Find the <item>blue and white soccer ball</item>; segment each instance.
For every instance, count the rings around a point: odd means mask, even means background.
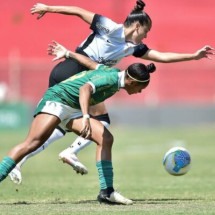
[[[191,158],[190,154],[187,149],[186,149],[182,147],[174,147],[165,153],[163,160],[163,164],[167,172],[172,175],[176,176],[180,176],[185,174],[190,170],[191,164]]]

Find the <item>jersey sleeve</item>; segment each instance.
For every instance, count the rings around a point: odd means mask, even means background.
[[[143,56],[149,49],[145,44],[141,44],[137,46],[134,48],[134,51],[133,56],[135,57],[139,57],[139,58]]]
[[[95,14],[91,25],[90,28],[92,30],[96,33],[102,35],[108,34],[114,30],[116,28],[117,24],[118,23],[116,23],[110,19],[106,17],[102,16],[98,14]]]

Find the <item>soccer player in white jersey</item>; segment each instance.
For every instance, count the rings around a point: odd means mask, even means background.
[[[140,0],[137,0],[136,5],[126,19],[123,24],[119,24],[106,17],[105,17],[75,6],[51,6],[39,3],[33,6],[31,10],[31,14],[38,14],[38,19],[49,13],[57,13],[81,17],[88,25],[89,23],[92,32],[77,48],[76,52],[89,57],[96,62],[111,66],[113,66],[123,58],[132,55],[140,59],[144,59],[156,62],[167,63],[194,60],[198,60],[204,58],[210,58],[213,48],[209,46],[206,46],[198,50],[194,53],[181,53],[161,52],[147,47],[142,41],[146,37],[152,26],[152,22],[148,14],[144,12],[144,8],[145,4]],[[66,59],[55,66],[50,75],[49,82],[49,87],[54,85],[77,73],[87,69],[87,68],[68,56]],[[80,151],[91,143],[91,140],[89,140],[79,137],[68,148],[59,154],[60,159],[73,167],[76,172],[83,174],[87,174],[87,168],[78,160],[77,155]],[[59,127],[53,131],[53,133],[43,146],[25,157],[10,174],[12,180],[16,183],[21,183],[22,179],[20,169],[24,162],[29,158],[43,150],[51,143],[63,137],[66,131]],[[109,127],[110,121],[104,102],[99,104],[90,108],[90,114],[104,124],[104,126]]]
[[[140,63],[131,64],[125,71],[99,64],[80,54],[69,51],[55,41],[54,43],[50,45],[48,50],[49,54],[57,56],[53,59],[63,58],[65,55],[72,57],[91,69],[77,74],[50,88],[46,91],[43,97],[38,104],[35,113],[35,117],[32,123],[28,134],[25,140],[11,149],[7,156],[0,162],[0,182],[4,180],[17,163],[25,156],[40,147],[47,140],[54,130],[59,124],[63,128],[81,135],[85,138],[88,138],[97,144],[96,151],[96,166],[98,171],[100,187],[100,191],[97,198],[99,202],[129,205],[133,203],[130,199],[126,198],[115,190],[113,184],[113,176],[112,153],[113,136],[104,125],[97,120],[90,117],[89,112],[89,107],[104,101],[112,96],[122,88],[130,95],[139,93],[148,86],[150,79],[150,73],[155,71],[154,63],[147,66]]]

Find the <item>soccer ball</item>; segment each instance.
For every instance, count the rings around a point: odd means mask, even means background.
[[[180,176],[185,174],[190,170],[191,164],[191,159],[190,154],[187,149],[186,149],[182,147],[174,147],[167,151],[165,155],[164,154],[163,163],[164,167],[169,174],[176,176]]]

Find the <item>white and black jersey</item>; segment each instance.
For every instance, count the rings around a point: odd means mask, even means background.
[[[93,32],[87,38],[75,51],[79,53],[89,57],[94,61],[104,65],[113,66],[124,57],[132,55],[136,57],[141,57],[147,52],[148,48],[146,45],[142,44],[136,45],[130,42],[125,41],[124,29],[123,24],[118,24],[114,22],[108,18],[97,14],[95,14],[92,23],[90,27]],[[88,69],[76,60],[72,58],[66,58],[65,60],[57,64],[53,69],[49,77],[49,87],[53,86],[58,83],[80,72]]]
[[[80,53],[85,53],[89,57],[96,62],[110,66],[117,64],[122,58],[132,55],[136,57],[141,57],[147,52],[148,48],[145,44],[139,44],[137,45],[130,42],[125,41],[125,37],[123,24],[118,24],[114,22],[110,19],[101,15],[95,14],[92,23],[90,27],[93,31],[91,35],[78,47],[76,51]]]

